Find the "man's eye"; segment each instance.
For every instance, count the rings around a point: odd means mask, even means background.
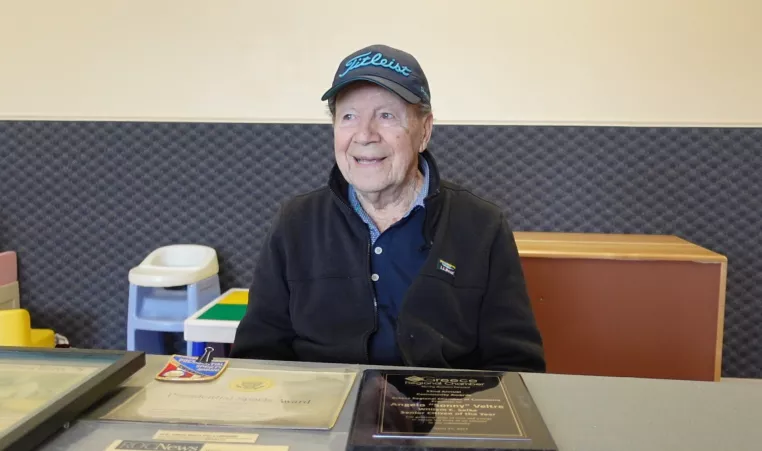
[[[393,114],[386,112],[380,114],[383,119],[391,119],[395,116]]]
[[[349,120],[353,118],[354,116],[353,114],[349,113],[345,114],[344,113],[343,120]]]

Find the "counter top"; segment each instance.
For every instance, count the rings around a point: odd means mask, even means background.
[[[522,373],[525,382],[560,451],[715,451],[719,450],[756,451],[762,448],[762,428],[758,425],[762,414],[762,380],[730,380],[719,382],[706,382]],[[60,450],[101,451],[115,439],[149,439],[159,429],[251,432],[261,434],[256,444],[275,445],[288,445],[290,451],[315,450],[343,451],[346,443],[359,382],[357,378],[335,427],[330,431],[293,430],[103,421],[99,418],[128,398],[151,380],[167,360],[167,356],[147,356],[147,364],[110,397],[90,411],[68,429],[60,433],[39,449],[46,451]],[[331,369],[346,368],[362,371],[363,366],[243,360],[231,359],[231,367],[268,369],[288,367]]]

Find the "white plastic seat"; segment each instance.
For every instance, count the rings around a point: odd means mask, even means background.
[[[130,290],[129,295],[127,330],[127,350],[139,350],[156,354],[168,354],[164,348],[162,334],[166,332],[184,332],[184,320],[220,295],[217,254],[215,250],[206,246],[181,244],[162,247],[152,252],[137,266],[129,271]],[[187,354],[192,355],[193,343],[187,341]]]
[[[212,248],[206,246],[189,244],[178,244],[159,248],[150,253],[137,267],[131,269],[129,273],[129,282],[135,285],[147,287],[173,287],[193,284],[218,273],[219,269],[216,251]]]

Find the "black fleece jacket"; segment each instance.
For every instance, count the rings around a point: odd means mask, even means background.
[[[397,342],[406,365],[423,367],[542,372],[546,370],[542,341],[534,318],[513,233],[500,209],[457,185],[442,180],[430,151],[423,151],[430,170],[429,194],[425,201],[424,235],[430,248],[427,260],[407,291],[397,321]],[[260,253],[251,286],[247,311],[238,328],[230,357],[368,364],[368,340],[376,326],[376,310],[370,277],[369,236],[367,227],[349,205],[347,183],[335,165],[327,187],[294,198],[284,204],[275,219]],[[443,270],[441,260],[455,267],[454,276],[450,267]]]

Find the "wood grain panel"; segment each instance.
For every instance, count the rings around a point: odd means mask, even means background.
[[[724,285],[723,265],[673,261],[642,261],[522,257],[530,296],[545,343],[549,372],[559,373],[700,380],[718,380],[721,355],[722,310],[718,297]]]

